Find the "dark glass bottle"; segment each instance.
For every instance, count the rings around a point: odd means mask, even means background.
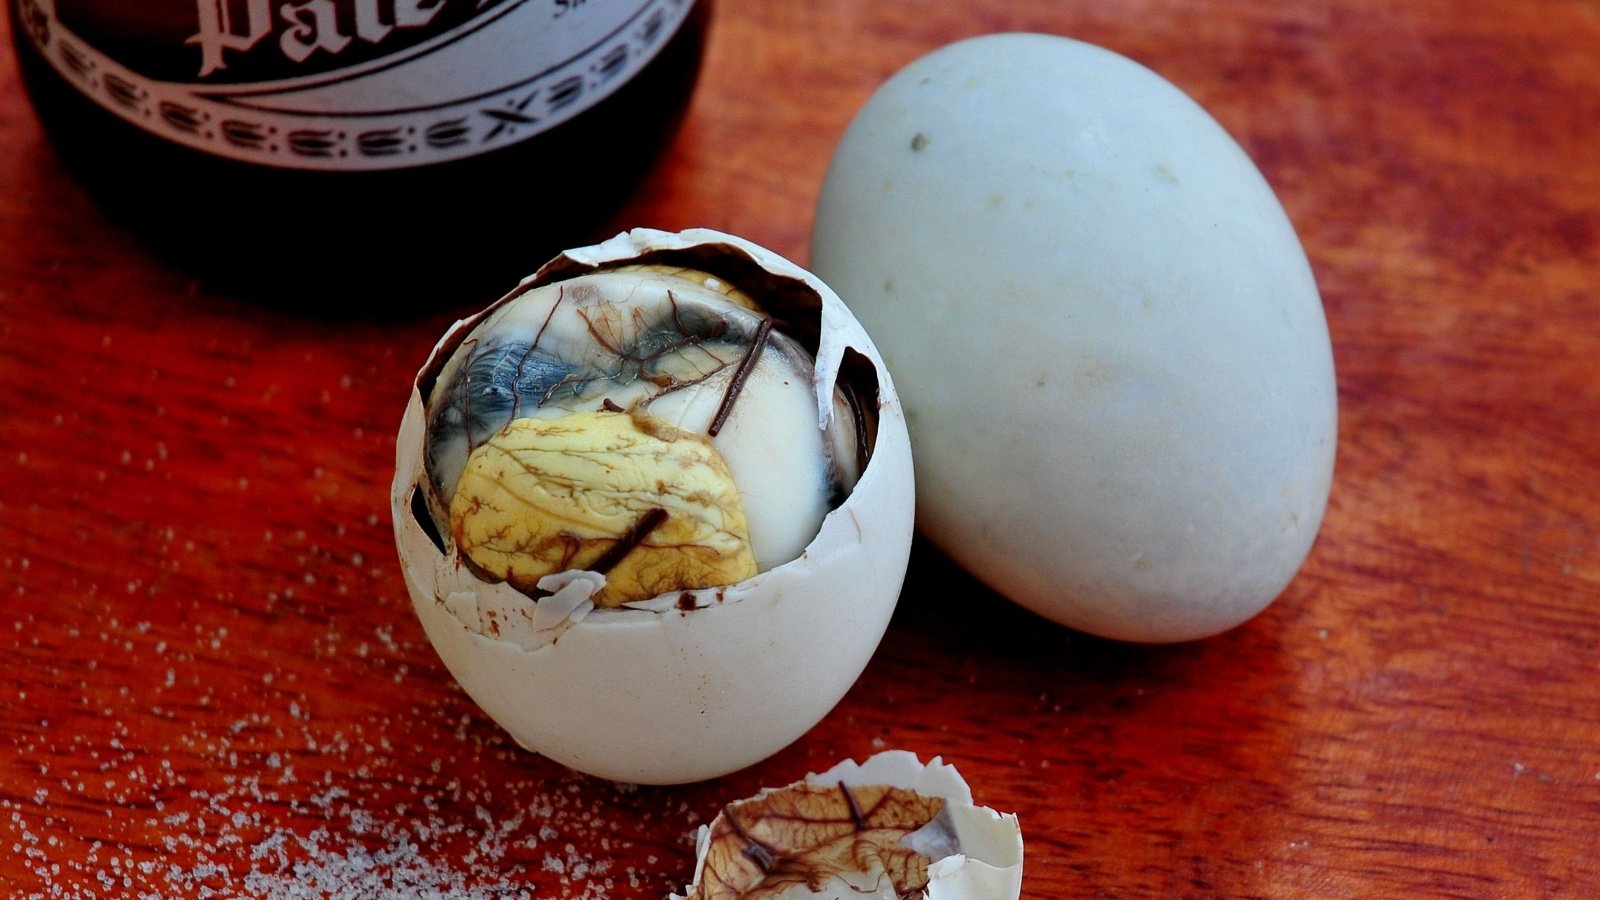
[[[8,0],[17,59],[29,97],[62,161],[106,211],[158,252],[216,287],[291,306],[375,310],[466,302],[502,291],[562,248],[592,241],[634,187],[680,120],[700,69],[710,0],[143,0]]]

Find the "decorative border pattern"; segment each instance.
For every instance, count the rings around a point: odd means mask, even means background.
[[[55,17],[50,0],[20,0],[23,28],[46,61],[88,98],[127,121],[174,142],[219,156],[278,167],[329,170],[364,170],[409,167],[466,158],[526,140],[570,118],[608,96],[652,60],[666,40],[680,29],[694,0],[652,0],[600,40],[539,75],[493,92],[424,111],[338,116],[317,112],[296,113],[252,107],[202,85],[152,80],[131,71],[64,28]],[[405,77],[403,63],[384,77]],[[503,20],[484,27],[505,27]]]

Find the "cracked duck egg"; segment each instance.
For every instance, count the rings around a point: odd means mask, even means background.
[[[909,751],[893,750],[877,754],[858,764],[850,760],[794,783],[730,804],[697,835],[698,857],[694,880],[683,900],[798,900],[811,897],[949,900],[1015,900],[1021,893],[1023,845],[1017,817],[975,805],[970,788],[955,769],[936,758],[924,765]]]
[[[557,257],[506,297],[448,331],[420,373],[401,428],[392,501],[398,546],[415,611],[444,663],[470,696],[522,745],[581,772],[633,783],[676,783],[715,777],[760,760],[796,739],[834,706],[860,673],[884,632],[904,575],[912,526],[912,476],[906,427],[888,375],[865,332],[825,284],[790,262],[743,240],[703,229],[675,234],[642,229]]]

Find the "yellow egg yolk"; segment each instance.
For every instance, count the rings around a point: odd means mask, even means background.
[[[726,461],[707,439],[624,411],[596,410],[552,418],[517,418],[471,452],[450,505],[450,523],[457,546],[480,571],[530,593],[542,576],[574,569],[604,569],[607,585],[592,598],[597,606],[610,607],[671,592],[735,584],[758,573],[744,510]]]

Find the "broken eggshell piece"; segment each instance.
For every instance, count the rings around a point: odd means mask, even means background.
[[[970,789],[956,770],[936,757],[924,766],[912,752],[897,750],[877,754],[860,764],[848,760],[829,770],[728,805],[711,824],[698,830],[696,876],[683,900],[796,900],[807,897],[951,900],[1006,900],[1020,895],[1024,851],[1017,817],[974,805]]]
[[[632,783],[679,783],[715,777],[763,759],[803,734],[835,705],[860,673],[884,632],[904,576],[912,529],[912,473],[905,424],[891,381],[872,342],[836,296],[812,275],[753,243],[706,229],[671,234],[641,228],[594,246],[565,252],[486,311],[451,328],[421,371],[400,430],[392,504],[397,544],[414,609],[442,660],[467,693],[522,745],[581,772]],[[459,351],[525,293],[641,265],[646,282],[662,270],[683,270],[731,296],[746,297],[816,360],[798,413],[820,448],[842,457],[828,424],[853,412],[834,388],[848,382],[862,409],[865,461],[841,461],[834,508],[796,514],[819,518],[805,527],[791,560],[760,558],[755,573],[732,584],[673,591],[604,608],[594,600],[607,579],[580,567],[533,577],[536,589],[515,585],[460,552],[446,492],[465,470],[471,439],[453,448],[431,405],[452,384]],[[781,434],[726,453],[742,494],[763,447],[780,447],[794,440]],[[580,402],[584,416],[624,415],[636,398],[592,396]],[[794,542],[784,517],[760,512],[764,501],[752,499],[751,532],[764,528]],[[742,397],[729,418],[745,415],[759,429],[770,404],[754,395]],[[699,423],[707,404],[684,403],[685,416]],[[789,357],[793,352],[773,343],[762,356]],[[773,402],[794,409],[792,394]],[[430,453],[429,431],[441,444]]]

